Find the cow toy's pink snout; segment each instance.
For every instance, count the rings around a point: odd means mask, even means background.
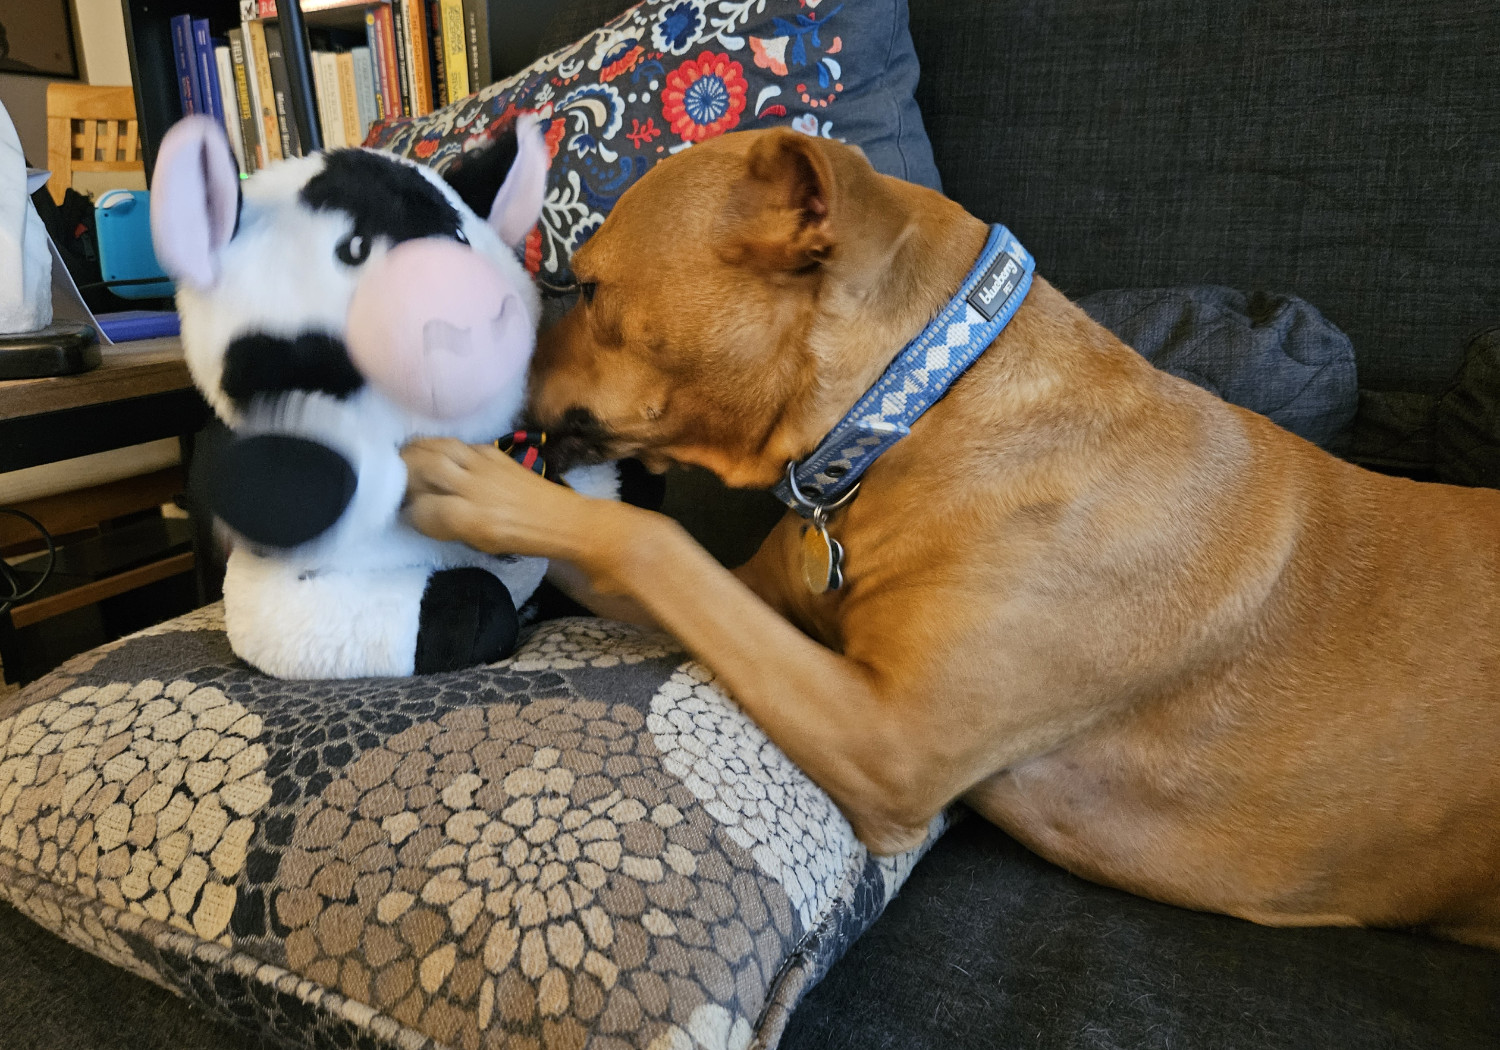
[[[455,241],[435,237],[406,241],[367,263],[350,304],[346,342],[354,366],[375,387],[405,409],[432,419],[456,419],[473,413],[507,389],[522,384],[533,347],[533,322],[514,283],[484,255]]]

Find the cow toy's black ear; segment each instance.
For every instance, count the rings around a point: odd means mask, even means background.
[[[518,141],[513,125],[483,147],[464,153],[441,176],[473,212],[482,218],[488,215],[498,192],[515,161],[518,151]]]

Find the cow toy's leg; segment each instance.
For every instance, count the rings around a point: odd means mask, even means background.
[[[279,559],[260,557],[242,546],[230,554],[224,588],[226,623],[231,646],[239,657],[269,675],[292,679],[397,676],[457,669],[502,658],[514,648],[518,626],[515,605],[506,586],[490,571],[476,567],[437,570],[423,565],[362,570],[303,571]]]

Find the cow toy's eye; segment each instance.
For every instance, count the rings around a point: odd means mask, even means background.
[[[470,242],[464,231],[460,228],[455,232],[455,237],[458,242],[465,245],[469,245]]]
[[[341,262],[351,266],[359,266],[368,259],[370,251],[369,239],[359,234],[353,234],[340,242],[336,248],[336,255]]]

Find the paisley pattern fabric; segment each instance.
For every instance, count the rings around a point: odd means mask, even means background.
[[[884,909],[923,850],[889,860],[869,857],[835,807],[668,637],[600,620],[543,622],[510,659],[494,666],[425,678],[295,682],[267,679],[232,656],[215,606],[77,658],[0,706],[0,897],[70,942],[196,1000],[225,1020],[294,1047],[687,1049],[774,1046],[796,1001]]]
[[[385,122],[373,128],[365,145],[398,152],[443,170],[508,127],[522,111],[549,118],[546,135],[554,159],[542,220],[525,245],[528,268],[554,281],[567,281],[570,256],[598,227],[622,193],[660,159],[713,136],[736,130],[788,125],[804,133],[842,139],[860,145],[878,170],[938,189],[939,179],[913,96],[918,68],[908,33],[906,0],[647,0],[567,48],[551,53],[518,74],[428,115]]]

